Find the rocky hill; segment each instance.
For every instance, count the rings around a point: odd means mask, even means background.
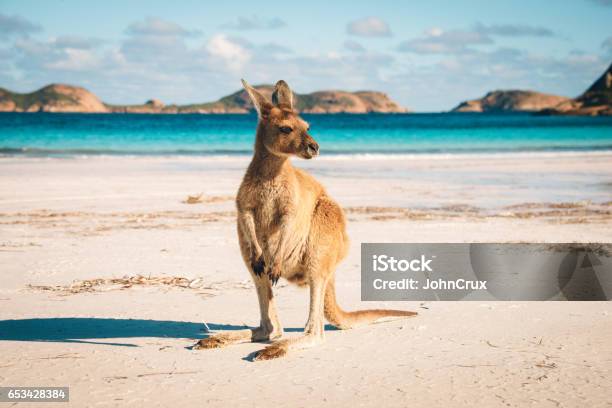
[[[241,90],[213,102],[187,105],[164,105],[160,100],[152,99],[141,105],[118,105],[104,104],[92,93],[82,88],[68,85],[52,84],[32,93],[24,94],[16,93],[0,88],[0,111],[29,112],[81,112],[96,113],[100,112],[121,113],[202,113],[206,114],[215,113],[247,113],[254,110],[246,91]],[[299,111],[307,113],[368,113],[372,112],[387,113],[399,113],[408,111],[383,93],[371,91],[350,92],[342,91],[321,91],[308,94],[295,94],[296,107]],[[261,92],[270,96],[272,92],[272,86],[268,85],[256,86]]]
[[[58,84],[51,84],[31,93],[23,94],[16,93],[0,88],[0,111],[31,112],[108,112],[107,107],[92,93],[83,88],[68,85]]]
[[[578,115],[598,116],[596,115],[612,115],[612,63],[608,68],[583,94],[576,98],[569,100],[554,107],[543,111],[540,113],[547,114]]]
[[[517,90],[497,90],[487,93],[483,98],[472,100],[464,101],[451,111],[454,112],[534,112],[554,107],[571,99],[565,97],[529,91]]]

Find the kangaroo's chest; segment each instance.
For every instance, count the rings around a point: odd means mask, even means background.
[[[266,179],[256,177],[252,178],[245,178],[239,192],[238,201],[243,204],[242,208],[253,213],[255,231],[257,238],[262,247],[277,245],[282,227],[289,231],[284,234],[288,246],[302,245],[308,235],[315,204],[320,191],[316,182],[300,172],[287,172],[276,178]]]
[[[251,183],[241,188],[242,196],[238,199],[248,203],[249,208],[253,212],[256,229],[259,235],[268,235],[274,232],[280,225],[283,220],[286,221],[286,217],[283,217],[289,207],[294,208],[296,203],[297,198],[294,189],[289,185],[280,181],[262,181],[264,182]]]
[[[254,210],[256,225],[264,232],[272,233],[279,227],[281,222],[286,222],[287,218],[282,216],[287,213],[287,208],[295,205],[296,198],[292,191],[287,187],[282,185],[270,183],[259,188],[256,194]]]

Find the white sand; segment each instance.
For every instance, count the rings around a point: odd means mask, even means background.
[[[303,406],[492,406],[610,407],[612,383],[612,305],[608,302],[386,302],[360,302],[359,243],[364,242],[612,242],[612,206],[604,203],[612,200],[612,155],[524,157],[383,161],[317,160],[305,163],[348,210],[352,250],[337,272],[340,305],[348,309],[383,306],[419,311],[419,317],[347,331],[327,331],[325,345],[277,360],[253,363],[244,358],[263,345],[248,344],[207,351],[188,350],[207,323],[211,329],[258,324],[257,299],[237,250],[232,199],[246,163],[243,159],[166,158],[0,159],[0,384],[4,386],[70,386],[71,405],[78,406]],[[195,289],[166,286],[135,285],[128,288],[104,285],[82,293],[28,289],[28,285],[68,286],[75,280],[139,276],[156,278],[176,276],[198,281]],[[298,335],[306,319],[308,292],[283,284],[277,290],[280,315],[288,336]],[[214,202],[189,205],[181,201],[201,191]]]

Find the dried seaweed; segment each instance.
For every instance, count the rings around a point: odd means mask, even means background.
[[[71,285],[27,285],[27,289],[38,291],[45,291],[56,292],[64,295],[91,292],[102,292],[127,289],[138,286],[169,287],[196,290],[198,294],[209,296],[213,296],[219,291],[225,289],[248,289],[252,288],[252,284],[249,280],[238,282],[212,282],[208,283],[202,278],[189,279],[184,277],[173,276],[145,277],[141,275],[127,276],[120,278],[103,278],[84,280],[75,280]]]
[[[188,195],[187,199],[184,201],[182,202],[188,204],[194,204],[201,203],[203,202],[202,195],[203,197],[203,193],[199,193],[201,194],[193,195]]]

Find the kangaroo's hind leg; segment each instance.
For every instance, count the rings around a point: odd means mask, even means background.
[[[256,328],[223,332],[203,339],[199,341],[194,345],[193,349],[199,349],[218,348],[233,344],[273,340],[282,337],[283,331],[277,315],[271,283],[266,275],[257,275],[251,272],[256,287],[259,303],[261,317],[260,322],[260,326]]]
[[[303,268],[310,287],[310,300],[309,315],[304,331],[304,335],[300,337],[281,340],[273,343],[255,355],[255,360],[266,360],[281,357],[289,351],[313,347],[323,342],[324,338],[324,302],[325,292],[329,279],[333,279],[334,272],[337,264],[346,254],[346,239],[344,229],[344,220],[342,212],[338,205],[327,197],[320,197],[314,212],[306,251],[303,258]]]
[[[281,357],[291,350],[298,350],[313,347],[323,342],[324,338],[324,320],[323,305],[326,280],[324,277],[316,277],[310,281],[310,299],[309,316],[304,331],[304,335],[299,337],[280,340],[273,343],[255,354],[254,360],[268,360]]]

